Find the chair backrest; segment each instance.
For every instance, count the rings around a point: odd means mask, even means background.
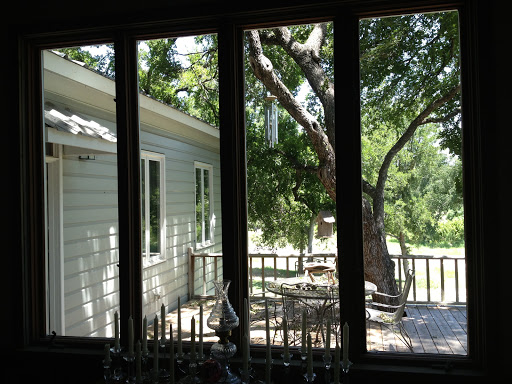
[[[404,286],[401,297],[400,304],[405,301],[406,301],[409,293],[410,288],[412,284],[414,276],[414,271],[410,269],[409,269],[406,274],[406,279],[404,285]]]
[[[409,294],[410,288],[412,284],[414,276],[414,271],[409,269],[407,273],[407,275],[399,305],[399,306],[393,314],[392,317],[394,323],[398,323],[401,319],[404,313],[407,300]]]

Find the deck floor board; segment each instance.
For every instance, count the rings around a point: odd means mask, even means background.
[[[407,316],[403,320],[404,326],[411,338],[414,353],[446,354],[467,355],[467,320],[465,307],[460,306],[454,307],[438,305],[408,305],[406,310]],[[368,328],[367,349],[370,351],[388,351],[411,352],[399,338],[395,337],[395,343],[391,342],[390,332],[386,327],[382,327],[377,324],[371,324]]]
[[[455,306],[432,304],[409,304],[406,308],[406,315],[403,319],[403,324],[411,339],[413,347],[412,353],[420,354],[444,354],[467,355],[467,316],[465,306]],[[376,323],[367,324],[367,351],[372,352],[398,352],[411,353],[411,352],[395,333]],[[263,307],[255,302],[252,306],[251,323],[251,344],[265,344],[265,325]],[[198,315],[197,302],[191,302],[183,307],[182,320],[183,326],[182,331],[184,340],[189,340],[190,334],[190,317]],[[211,310],[211,306],[206,305],[204,312],[204,342],[214,342],[218,340],[214,333],[206,325],[206,320]],[[277,346],[282,344],[280,329],[272,329],[273,343]],[[167,315],[167,321],[176,324],[176,310]],[[297,344],[290,341],[290,345],[300,345],[300,326],[296,338]],[[148,331],[148,337],[152,337],[151,327]],[[318,347],[322,347],[323,343],[321,339]],[[271,328],[275,325],[273,320],[271,324]],[[336,344],[334,338],[331,346]],[[277,322],[281,323],[276,317]]]

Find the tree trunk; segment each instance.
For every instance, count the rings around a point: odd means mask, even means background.
[[[387,246],[384,239],[380,235],[374,221],[372,209],[370,203],[364,198],[362,199],[363,221],[363,246],[364,268],[364,274],[365,280],[373,282],[377,285],[378,291],[391,295],[398,295],[398,289],[396,284],[394,272],[395,268],[395,264],[391,259],[387,250]],[[374,301],[381,302],[388,304],[396,305],[396,302],[383,301],[381,296],[374,295]]]
[[[286,28],[278,28],[273,36],[269,35],[264,36],[267,44],[279,44],[290,55],[304,72],[312,88],[321,101],[325,112],[324,126],[300,104],[274,71],[272,63],[263,53],[259,31],[248,31],[249,51],[249,63],[255,75],[278,100],[283,108],[285,108],[293,119],[304,128],[318,156],[319,164],[316,174],[331,199],[336,202],[336,170],[335,151],[334,86],[324,72],[319,57],[326,33],[325,25],[317,24],[305,44],[301,44],[294,40]],[[445,94],[434,100],[421,111],[386,155],[380,170],[376,186],[372,187],[363,180],[363,186],[373,201],[373,210],[369,202],[363,198],[363,246],[365,273],[365,279],[376,283],[379,291],[391,295],[398,295],[398,290],[395,278],[395,268],[387,249],[384,221],[385,187],[390,166],[396,155],[410,139],[418,127],[429,122],[428,117],[436,110],[455,97],[460,91],[460,83]]]

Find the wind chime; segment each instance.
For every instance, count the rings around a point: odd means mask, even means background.
[[[264,112],[265,114],[265,136],[266,140],[272,149],[278,142],[278,112],[276,100],[278,97],[271,95],[266,97],[265,98]]]

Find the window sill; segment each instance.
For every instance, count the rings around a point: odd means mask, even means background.
[[[164,257],[160,256],[156,256],[152,257],[148,260],[144,259],[143,262],[143,268],[147,268],[161,264],[165,262],[166,260]]]
[[[196,251],[201,251],[211,247],[215,246],[215,243],[208,243],[204,244],[196,245],[195,248]]]

